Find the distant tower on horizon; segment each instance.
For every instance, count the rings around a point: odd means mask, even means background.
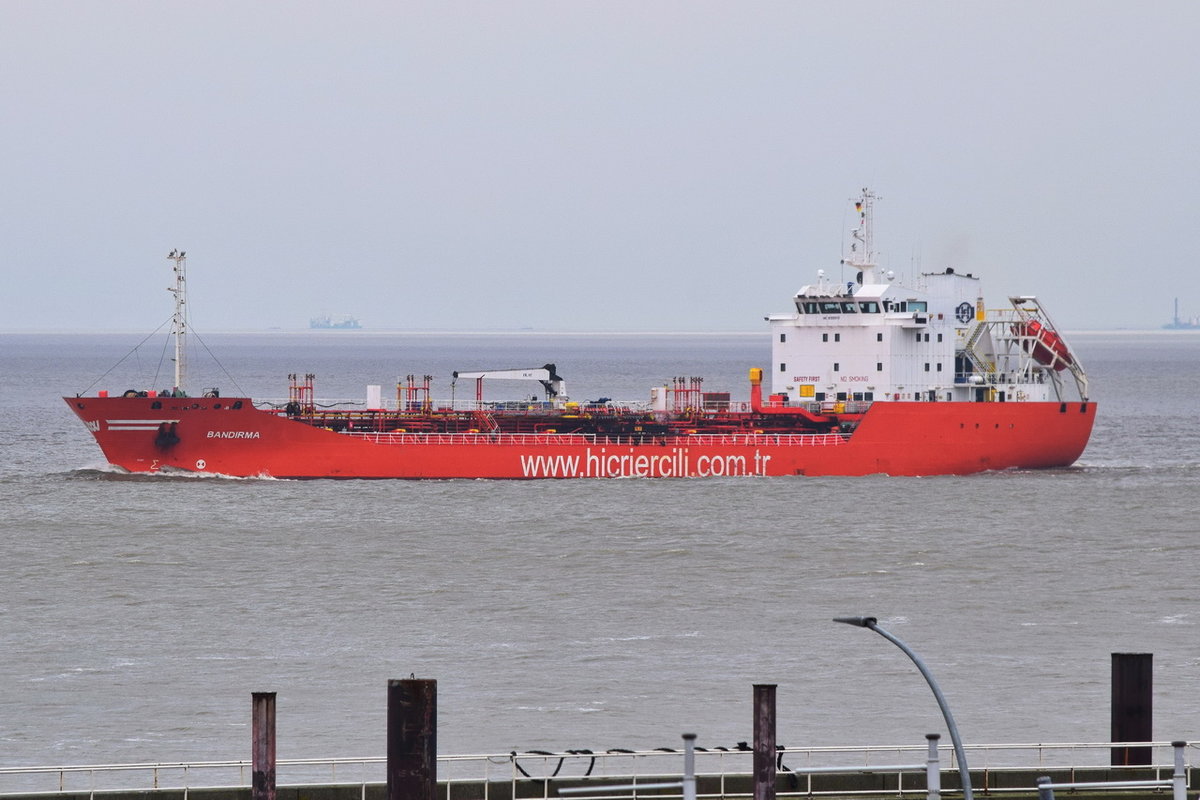
[[[1163,329],[1174,330],[1189,330],[1200,329],[1200,318],[1196,317],[1192,317],[1187,320],[1181,320],[1179,312],[1179,297],[1174,298],[1174,309],[1173,322],[1163,325]]]

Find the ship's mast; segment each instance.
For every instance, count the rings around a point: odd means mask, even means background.
[[[168,255],[168,259],[174,262],[175,286],[167,289],[175,295],[175,310],[172,322],[172,331],[174,338],[174,384],[173,391],[176,396],[182,396],[186,377],[186,338],[187,326],[186,303],[186,252],[174,250]]]
[[[869,188],[864,188],[860,196],[855,202],[855,209],[859,216],[858,224],[852,235],[851,253],[843,260],[846,265],[859,270],[863,273],[862,284],[877,283],[876,273],[877,265],[873,242],[873,204],[877,197]]]

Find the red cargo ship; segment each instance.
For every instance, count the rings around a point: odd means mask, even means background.
[[[110,464],[132,472],[183,471],[245,477],[308,478],[527,478],[969,474],[986,470],[1066,467],[1085,449],[1096,416],[1083,367],[1038,300],[1031,296],[1010,297],[1006,308],[986,309],[977,278],[950,270],[923,274],[911,287],[875,263],[871,231],[874,194],[863,190],[849,256],[840,265],[852,279],[833,283],[823,273],[793,296],[794,312],[767,317],[773,339],[769,392],[764,392],[762,368],[750,369],[748,401],[731,401],[728,393],[704,392],[699,378],[651,388],[646,403],[572,403],[554,364],[529,369],[455,373],[454,380],[475,380],[475,398],[467,404],[434,399],[429,376],[401,381],[394,400],[383,401],[379,387],[368,387],[366,411],[316,407],[311,376],[292,376],[287,404],[262,403],[209,390],[194,398],[185,394],[185,254],[172,252],[175,276],[175,386],[167,393],[127,391],[121,396],[64,397],[93,435]],[[517,403],[484,401],[483,385],[489,379],[537,380],[544,388],[545,400]]]

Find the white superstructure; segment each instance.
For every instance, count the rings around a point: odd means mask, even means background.
[[[874,194],[866,188],[855,205],[859,216],[849,254],[842,262],[849,280],[835,283],[819,269],[817,281],[801,288],[794,297],[795,313],[767,316],[772,332],[771,394],[774,401],[793,404],[857,401],[909,401],[1008,402],[1064,400],[1064,374],[1071,375],[1078,398],[1087,400],[1087,379],[1078,359],[1069,349],[1035,296],[1012,297],[1009,308],[986,310],[979,278],[950,269],[924,274],[911,286],[877,265],[872,233]]]

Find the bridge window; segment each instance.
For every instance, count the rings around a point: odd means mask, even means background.
[[[810,314],[814,314],[818,313],[818,303],[811,301],[806,301],[803,303],[804,313]]]
[[[878,302],[874,301],[866,301],[859,304],[862,312],[865,313],[879,313],[880,309]]]
[[[842,312],[847,313],[857,313],[857,308],[855,303],[851,302],[843,302],[841,305]]]
[[[832,301],[824,301],[820,303],[820,313],[831,314],[841,313],[842,308],[840,302]]]

